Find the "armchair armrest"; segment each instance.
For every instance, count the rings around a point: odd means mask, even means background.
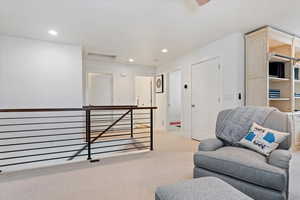
[[[268,163],[274,166],[285,169],[289,169],[290,159],[291,161],[292,156],[291,152],[289,150],[285,150],[277,149],[279,150],[275,150],[270,154],[269,158]]]
[[[214,138],[210,139],[202,140],[199,145],[198,150],[201,151],[214,151],[220,148],[224,145],[222,141],[216,138]]]

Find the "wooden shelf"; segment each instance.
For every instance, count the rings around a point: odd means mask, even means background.
[[[272,53],[270,53],[269,63],[270,62],[291,62],[291,59],[286,58],[279,56],[276,55]]]
[[[291,99],[289,98],[269,98],[270,101],[288,101]]]
[[[273,77],[269,77],[269,80],[275,82],[289,81],[291,79],[285,78],[279,78]]]

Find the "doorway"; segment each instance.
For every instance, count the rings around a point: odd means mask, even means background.
[[[182,125],[182,118],[181,114],[182,110],[182,77],[181,70],[177,70],[169,73],[168,86],[168,127],[167,125],[168,130],[180,130],[180,129]]]
[[[197,140],[201,140],[215,137],[215,131],[216,121],[218,113],[221,109],[222,101],[221,96],[222,92],[221,67],[220,63],[219,58],[214,58],[192,65],[192,103],[192,138]]]
[[[113,78],[112,74],[100,73],[87,73],[87,96],[86,103],[87,105],[100,106],[109,106],[113,105]]]
[[[147,76],[136,76],[135,79],[135,105],[136,105],[140,107],[152,107],[153,105],[153,77]]]

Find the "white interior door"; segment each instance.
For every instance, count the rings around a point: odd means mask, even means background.
[[[136,76],[135,81],[135,96],[136,102],[135,104],[140,107],[149,107],[153,105],[153,77],[141,76]]]
[[[222,95],[221,67],[218,58],[199,63],[192,66],[192,138],[197,140],[201,140],[215,137],[215,131],[216,121],[218,113],[221,109],[221,93]]]
[[[111,74],[93,73],[88,73],[88,77],[87,78],[88,82],[87,86],[88,86],[87,100],[87,104],[89,105],[100,106],[108,106],[113,105],[113,78]]]
[[[181,112],[182,104],[181,106],[182,94],[182,82],[181,71],[179,70],[177,71],[171,72],[169,73],[168,96],[168,128],[171,129],[177,129],[182,126],[181,125]]]

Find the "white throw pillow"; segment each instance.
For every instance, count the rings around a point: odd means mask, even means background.
[[[243,138],[241,140],[239,143],[241,145],[258,152],[267,156],[278,147],[280,143],[284,141],[290,134],[285,132],[281,132],[267,128],[265,128],[255,123],[254,122],[252,126],[249,130],[247,135]]]

